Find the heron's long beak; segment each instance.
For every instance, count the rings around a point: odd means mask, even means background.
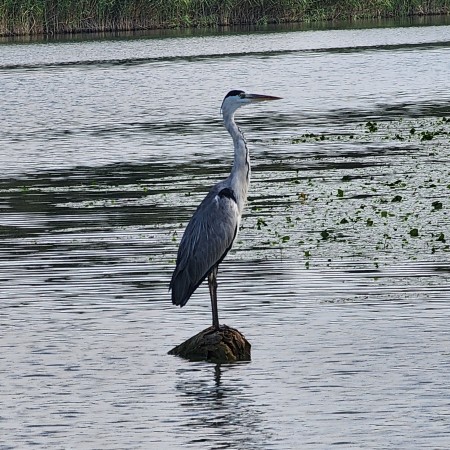
[[[282,98],[280,97],[273,96],[258,94],[246,94],[245,97],[253,102],[268,101],[273,100],[277,100]]]

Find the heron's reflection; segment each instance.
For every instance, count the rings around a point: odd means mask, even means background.
[[[221,368],[221,364],[216,364],[215,367],[215,382],[217,387],[219,387],[221,383],[221,375],[222,373]]]
[[[270,439],[270,430],[265,429],[264,412],[257,406],[255,401],[252,397],[253,392],[250,385],[241,376],[247,363],[231,365],[214,365],[199,363],[186,369],[179,369],[176,387],[180,394],[179,399],[179,407],[183,409],[186,421],[180,425],[179,431],[186,437],[186,444],[192,445],[202,443],[208,443],[208,448],[215,449],[236,448],[257,449],[264,448],[265,443]]]

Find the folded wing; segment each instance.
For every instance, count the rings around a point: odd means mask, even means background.
[[[215,188],[209,193],[198,207],[187,226],[180,244],[177,257],[177,262],[170,285],[172,292],[172,303],[183,307],[197,288],[209,274],[213,268],[221,262],[231,248],[239,227],[240,216],[233,192],[229,188],[219,189]]]

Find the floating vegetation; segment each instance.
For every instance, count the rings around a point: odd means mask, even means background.
[[[443,205],[442,202],[438,201],[434,201],[433,203],[432,201],[432,206],[434,210],[438,210],[442,209]]]
[[[355,124],[353,129],[339,135],[322,132],[307,133],[280,143],[289,150],[289,158],[284,159],[282,168],[270,158],[262,160],[254,159],[251,196],[239,236],[229,257],[262,259],[291,258],[300,260],[306,269],[343,262],[369,263],[378,269],[395,261],[448,259],[450,250],[448,236],[450,228],[449,165],[444,163],[450,160],[449,145],[450,122],[446,118],[422,119],[387,122],[376,121],[376,131],[369,132],[365,122]],[[185,198],[193,209],[202,198],[197,195]],[[173,239],[179,239],[180,235],[169,234],[166,244],[171,245]],[[425,130],[434,135],[432,140],[422,140]],[[396,135],[402,136],[403,140],[397,140]]]
[[[293,138],[291,142],[292,144],[305,143],[309,141],[323,141],[328,140],[331,138],[323,134],[322,134],[307,133],[303,134],[299,137]]]
[[[243,234],[248,233],[250,223],[259,234],[250,235],[251,245],[260,250],[259,257],[303,258],[306,268],[350,258],[365,262],[372,261],[377,268],[392,260],[410,260],[434,258],[440,253],[448,260],[450,249],[446,237],[450,228],[449,166],[442,163],[450,159],[449,149],[450,123],[447,118],[423,119],[389,122],[373,121],[356,124],[352,141],[348,130],[340,136],[323,132],[307,133],[291,139],[290,144],[298,148],[299,159],[291,158],[292,171],[285,170],[284,179],[292,181],[286,183],[278,171],[277,181],[271,182],[269,175],[262,184],[258,179],[258,169],[254,173],[253,190],[261,197],[258,202],[259,212],[264,218],[250,214],[245,218]],[[282,253],[272,254],[270,248],[283,248]],[[302,145],[307,145],[309,153],[306,157],[302,152]],[[355,158],[350,151],[356,147]],[[311,154],[311,145],[317,150]],[[422,138],[431,135],[432,139]]]
[[[330,233],[328,230],[324,230],[320,232],[321,237],[325,240],[329,238],[331,234]]]
[[[256,228],[260,231],[263,226],[267,226],[266,222],[265,221],[265,220],[260,217],[257,219]]]
[[[441,232],[436,240],[442,242],[446,242],[445,236],[444,233]]]
[[[367,122],[366,122],[365,126],[369,132],[373,133],[377,131],[378,131],[378,126],[376,122],[369,121]]]

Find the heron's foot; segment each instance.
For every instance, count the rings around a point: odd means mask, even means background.
[[[230,329],[230,327],[224,324],[221,324],[217,325],[213,325],[206,330],[208,330],[207,332],[208,334],[218,332],[222,332],[226,330]]]

